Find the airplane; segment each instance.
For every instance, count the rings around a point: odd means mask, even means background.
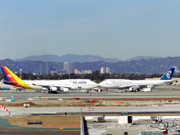
[[[107,79],[103,81],[100,84],[99,82],[99,86],[103,88],[120,89],[120,90],[125,89],[129,89],[129,91],[140,91],[141,88],[143,92],[148,92],[152,91],[152,88],[156,87],[156,86],[172,84],[173,82],[173,80],[171,80],[174,73],[175,68],[172,68],[164,74],[160,79],[161,80],[136,80],[120,79]]]
[[[94,88],[98,86],[96,83],[88,79],[74,79],[56,80],[23,80],[21,79],[16,75],[9,69],[5,66],[2,66],[1,69],[4,75],[4,79],[3,83],[6,84],[15,86],[20,88],[29,89],[38,90],[42,90],[46,91],[46,90],[50,93],[54,93],[58,92],[63,91],[67,92],[71,90],[87,90],[87,92],[89,92],[88,90]]]

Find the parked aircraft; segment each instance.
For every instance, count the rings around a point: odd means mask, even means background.
[[[97,87],[98,85],[94,82],[88,79],[74,79],[56,80],[23,80],[21,79],[11,71],[11,70],[4,66],[1,67],[1,68],[4,75],[5,80],[2,82],[5,84],[13,85],[14,86],[27,89],[40,90],[48,90],[48,92],[55,92],[62,91],[66,91],[66,92],[70,90],[87,90],[88,93],[88,89],[91,89]]]
[[[160,80],[136,80],[120,79],[107,79],[103,81],[100,83],[99,84],[100,87],[104,88],[121,89],[129,89],[129,91],[137,91],[141,89],[142,87],[142,91],[146,92],[150,92],[152,89],[153,88],[157,86],[170,84],[174,81],[171,80],[174,73],[175,68],[172,68],[164,74],[161,78]]]

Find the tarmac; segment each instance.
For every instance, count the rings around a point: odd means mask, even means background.
[[[30,135],[34,134],[43,135],[50,135],[48,134],[55,135],[59,134],[66,135],[80,135],[80,128],[62,128],[52,127],[51,125],[51,128],[47,127],[48,128],[42,128],[40,125],[40,127],[36,125],[32,127],[32,125],[30,126],[27,125],[23,126],[18,126],[16,125],[20,123],[20,122],[19,118],[18,121],[12,120],[11,120],[12,118],[11,119],[6,117],[2,117],[4,118],[0,118],[0,134],[7,135]],[[23,118],[23,121],[27,123],[27,118]],[[14,122],[9,123],[11,122],[8,121],[14,121]],[[18,118],[14,118],[12,119],[16,119]],[[29,118],[32,119],[34,118]],[[12,123],[14,124],[11,124]]]
[[[13,116],[22,115],[61,115],[74,114],[78,115],[82,113],[83,114],[119,114],[122,112],[127,112],[130,114],[143,114],[162,113],[171,113],[169,114],[175,113],[173,114],[177,113],[180,114],[180,105],[176,105],[172,106],[166,105],[168,106],[146,106],[128,107],[91,107],[91,111],[89,107],[31,107],[27,108],[21,107],[7,107],[7,108],[11,113]],[[0,116],[6,116],[9,115],[3,112],[5,111],[2,110],[0,110]]]
[[[21,91],[4,90],[0,91],[0,104],[6,107],[11,113],[12,117],[27,116],[42,116],[40,115],[54,116],[55,117],[59,115],[65,116],[78,115],[115,115],[122,115],[123,112],[127,112],[129,116],[130,115],[141,115],[139,116],[148,115],[180,115],[180,87],[176,86],[165,86],[155,88],[152,92],[125,92],[117,93],[116,90],[111,90],[99,92],[94,92],[92,91],[89,93],[77,91],[69,92],[65,92],[54,94],[50,94],[46,92],[33,91],[31,90]],[[62,130],[54,128],[50,129],[42,128],[44,129],[26,129],[14,127],[3,128],[1,120],[0,122],[0,133],[7,134],[31,134],[33,133],[46,135],[47,134],[64,134],[62,135],[80,134],[80,129],[67,129]],[[113,134],[117,134],[119,131],[113,126],[109,126],[105,132],[99,133],[103,130],[93,130],[91,125],[89,129],[89,134],[95,135],[94,132],[104,135],[110,133],[114,130]],[[10,117],[6,111],[2,108],[0,108],[0,117],[5,118]],[[23,107],[24,104],[30,104],[30,107]],[[11,101],[12,95],[15,100]],[[99,129],[102,127],[106,127],[107,125],[103,126],[102,124]],[[97,124],[93,123],[94,127]],[[126,129],[126,127],[123,128]]]
[[[57,115],[58,114],[78,114],[82,113],[87,114],[97,114],[104,113],[111,114],[120,112],[139,113],[169,113],[173,112],[176,113],[180,113],[180,87],[175,86],[171,87],[167,86],[165,88],[161,87],[155,89],[151,92],[128,92],[118,93],[114,90],[105,91],[101,92],[93,92],[87,93],[78,91],[70,93],[64,93],[52,94],[41,92],[36,92],[32,90],[21,91],[5,90],[0,91],[0,105],[6,106],[9,111],[11,111],[12,115],[28,115],[53,114]],[[0,116],[5,116],[7,115],[4,111],[0,110]],[[26,108],[23,107],[23,103],[30,104],[30,107]],[[11,102],[12,95],[15,100]]]

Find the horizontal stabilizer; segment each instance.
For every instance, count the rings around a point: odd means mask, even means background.
[[[4,81],[2,82],[5,84],[16,85],[18,83],[16,82]]]

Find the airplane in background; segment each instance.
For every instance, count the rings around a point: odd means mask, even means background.
[[[156,87],[156,86],[172,84],[173,82],[173,80],[171,80],[174,73],[175,68],[172,68],[164,74],[160,79],[161,80],[136,80],[120,79],[107,79],[103,81],[100,84],[99,82],[99,86],[103,88],[120,89],[120,90],[125,89],[129,89],[129,91],[139,91],[141,89],[143,90],[141,91],[148,92],[152,91],[152,88]]]
[[[94,88],[98,86],[96,83],[88,79],[74,79],[56,80],[23,80],[21,79],[11,71],[11,70],[4,66],[2,66],[1,69],[4,75],[4,79],[6,79],[2,82],[5,84],[12,85],[17,87],[26,89],[41,90],[47,90],[49,93],[54,92],[58,92],[63,91],[67,92],[71,90],[87,90],[88,93],[88,90]]]

